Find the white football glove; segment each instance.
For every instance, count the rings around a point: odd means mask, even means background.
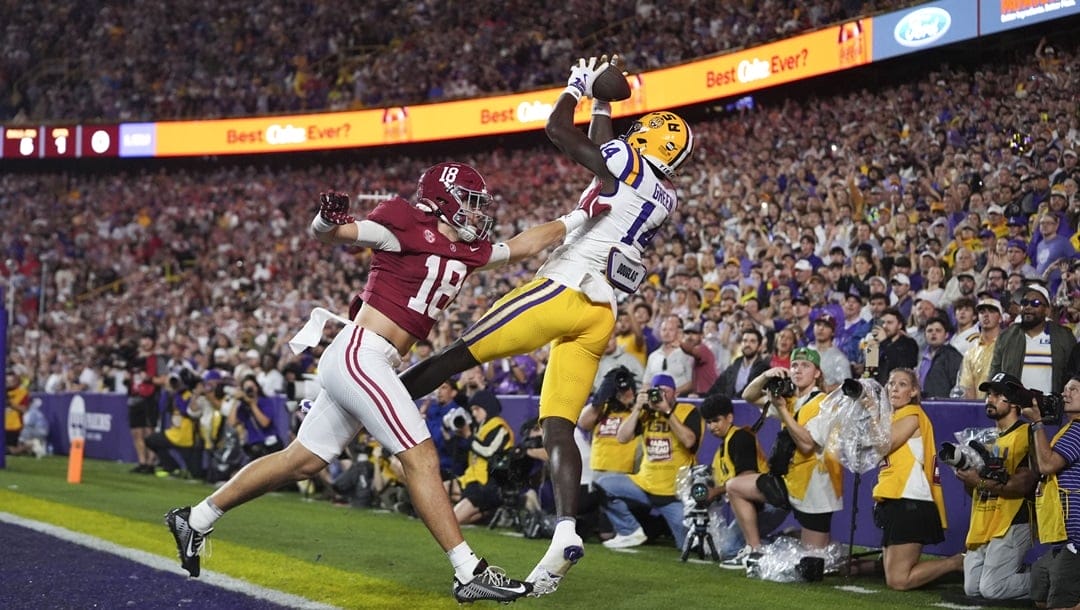
[[[592,57],[587,60],[581,57],[576,64],[572,66],[568,82],[568,89],[572,88],[578,91],[579,95],[579,100],[581,96],[591,98],[593,95],[592,90],[593,84],[597,75],[607,69],[608,63],[605,58],[600,58]]]

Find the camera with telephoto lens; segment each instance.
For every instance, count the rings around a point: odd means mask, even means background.
[[[506,495],[513,495],[526,487],[532,470],[534,459],[527,454],[526,444],[524,442],[505,451],[501,451],[489,460],[488,465],[489,479],[495,483]]]
[[[696,465],[691,469],[690,496],[694,500],[698,507],[704,507],[710,488],[714,486],[711,468],[706,465]]]
[[[857,379],[849,378],[842,381],[841,390],[844,396],[856,400],[861,398],[863,394],[863,386]]]
[[[943,462],[959,470],[974,469],[981,478],[994,481],[1004,485],[1009,478],[1002,457],[995,456],[980,442],[973,440],[964,445],[958,445],[946,442],[942,443],[937,457]]]
[[[172,391],[177,392],[189,391],[202,381],[200,377],[190,369],[185,368],[181,368],[178,372],[170,375],[168,379],[169,386]]]
[[[1034,399],[1039,410],[1041,421],[1049,425],[1058,425],[1062,422],[1064,411],[1064,396],[1059,393],[1053,393],[1045,394],[1037,390],[1025,388],[1009,382],[1008,387],[1010,391],[1006,399],[1022,408],[1028,407]]]
[[[765,391],[771,395],[786,398],[793,397],[796,393],[796,388],[794,383],[790,377],[786,376],[778,376],[769,378],[764,387]]]
[[[472,424],[472,418],[469,412],[462,407],[455,407],[449,411],[443,416],[442,423],[444,428],[449,431],[459,430]]]

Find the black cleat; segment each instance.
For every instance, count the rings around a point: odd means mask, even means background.
[[[188,572],[191,577],[198,577],[200,573],[200,556],[206,545],[206,539],[213,529],[201,534],[194,530],[189,523],[191,507],[171,509],[165,516],[165,522],[172,533],[176,542],[180,561],[183,568]]]
[[[477,601],[488,600],[508,603],[527,595],[532,591],[532,586],[524,582],[509,578],[501,568],[490,566],[482,558],[474,571],[474,578],[467,583],[461,583],[455,576],[453,588],[454,599],[460,603],[471,603]]]

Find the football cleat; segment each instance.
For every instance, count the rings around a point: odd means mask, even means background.
[[[467,583],[462,583],[455,577],[453,587],[453,597],[460,603],[469,603],[486,600],[508,603],[528,594],[532,591],[532,585],[508,577],[501,568],[490,566],[482,558],[474,571],[474,578]]]
[[[200,573],[200,556],[207,545],[207,537],[213,530],[212,528],[204,533],[199,533],[191,527],[189,522],[191,507],[184,507],[171,509],[165,516],[165,521],[173,535],[177,545],[178,553],[181,564],[191,577],[198,577]]]

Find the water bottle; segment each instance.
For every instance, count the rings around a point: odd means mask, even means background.
[[[950,390],[949,397],[952,399],[963,399],[966,393],[965,388],[960,385],[960,380],[961,372],[958,372],[956,382],[952,389]]]

